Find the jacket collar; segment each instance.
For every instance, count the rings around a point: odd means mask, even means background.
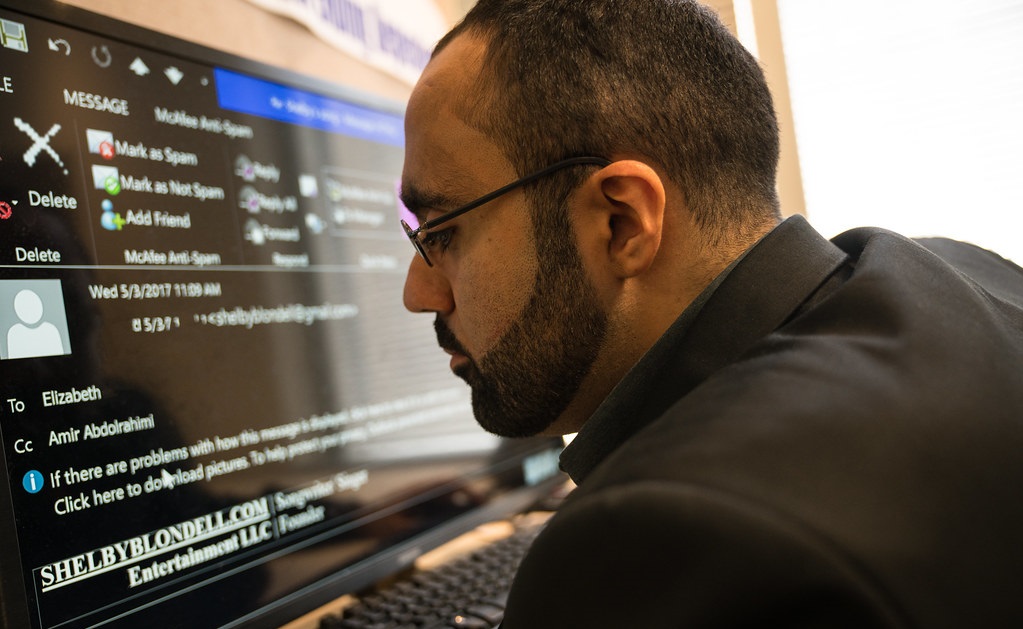
[[[623,442],[660,415],[716,371],[736,361],[758,341],[778,328],[828,280],[847,260],[846,254],[821,236],[801,216],[794,216],[779,225],[709,285],[623,379],[589,420],[561,456],[561,467],[578,483]]]

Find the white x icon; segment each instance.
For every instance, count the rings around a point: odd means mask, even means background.
[[[50,154],[57,163],[63,168],[64,164],[59,156],[49,144],[50,139],[61,129],[60,125],[55,123],[44,136],[40,136],[31,126],[20,118],[16,117],[14,121],[15,126],[34,140],[33,144],[23,155],[25,161],[30,167],[35,165],[36,159],[40,152],[45,151]],[[69,172],[65,168],[64,175]]]

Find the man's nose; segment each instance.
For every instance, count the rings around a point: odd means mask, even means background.
[[[416,313],[428,313],[449,314],[454,306],[451,287],[446,278],[436,267],[430,267],[420,256],[415,256],[410,264],[404,288],[403,299],[405,307],[410,311]]]

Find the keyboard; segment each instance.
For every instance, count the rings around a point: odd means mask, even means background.
[[[354,605],[348,607],[339,614],[325,616],[320,620],[319,629],[493,629],[500,624],[512,579],[523,556],[543,526],[532,524],[518,529],[508,537],[492,542],[470,553],[447,562],[433,569],[420,571],[381,590],[359,597]]]

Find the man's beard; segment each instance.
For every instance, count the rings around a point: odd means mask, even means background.
[[[567,231],[556,238],[561,241],[540,254],[541,263],[530,299],[519,316],[494,346],[478,360],[468,354],[445,323],[438,317],[434,324],[440,346],[465,355],[469,359],[455,371],[471,386],[474,415],[481,426],[489,432],[506,437],[525,437],[539,434],[549,428],[564,411],[577,393],[583,379],[589,372],[602,346],[607,327],[607,317],[584,270],[577,250]]]

